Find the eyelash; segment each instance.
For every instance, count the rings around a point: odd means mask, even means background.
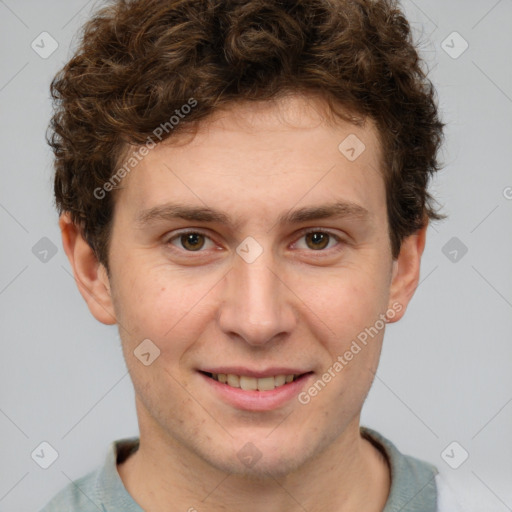
[[[311,233],[318,233],[325,234],[332,238],[334,238],[337,243],[337,247],[329,249],[309,250],[307,252],[316,253],[326,253],[337,252],[341,249],[340,245],[344,243],[343,239],[337,235],[327,230],[318,228],[309,228],[306,230],[301,232],[299,240]],[[165,242],[169,247],[173,245],[171,242],[185,235],[194,234],[200,234],[212,241],[211,237],[202,231],[197,229],[193,230],[188,230],[182,231],[174,235]],[[207,252],[201,248],[199,251],[189,251],[185,249],[180,249],[176,248],[175,250],[189,254],[200,253]]]

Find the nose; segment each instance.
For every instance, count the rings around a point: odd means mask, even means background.
[[[251,346],[263,346],[277,340],[281,340],[294,330],[296,322],[295,308],[293,306],[293,294],[286,285],[284,276],[280,275],[271,255],[265,252],[255,261],[250,264],[236,254],[231,271],[227,273],[218,319],[221,330],[229,336],[242,339]]]

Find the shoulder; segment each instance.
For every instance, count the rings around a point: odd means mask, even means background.
[[[99,469],[91,472],[77,480],[70,483],[57,494],[50,501],[40,512],[98,512],[98,506],[95,504],[99,502],[96,490],[96,485]]]
[[[396,510],[406,510],[412,512],[464,512],[454,494],[444,478],[439,472],[436,466],[428,462],[400,452],[393,443],[377,432],[367,427],[361,427],[361,434],[367,439],[374,443],[385,455],[389,463],[391,475],[391,488],[384,512],[390,512]]]
[[[70,483],[55,496],[51,500],[40,512],[108,512],[120,511],[125,512],[141,512],[141,509],[127,492],[117,470],[117,463],[121,462],[138,448],[138,438],[129,438],[112,442],[110,446],[104,463],[101,467]]]

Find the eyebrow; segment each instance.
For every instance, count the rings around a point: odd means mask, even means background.
[[[154,222],[181,219],[189,221],[215,223],[222,224],[236,228],[240,225],[240,221],[234,221],[225,213],[212,208],[175,203],[167,203],[141,211],[137,217],[137,222],[142,228]],[[331,218],[347,218],[365,221],[369,219],[370,213],[367,209],[356,203],[348,201],[338,201],[333,203],[315,206],[309,206],[291,210],[280,215],[278,223],[284,225]]]

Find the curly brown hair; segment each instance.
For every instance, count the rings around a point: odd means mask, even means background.
[[[427,76],[412,39],[410,27],[397,2],[391,0],[117,0],[100,9],[85,25],[75,54],[52,81],[51,90],[55,109],[47,139],[55,154],[55,198],[59,212],[69,212],[100,261],[108,268],[108,243],[115,195],[94,193],[110,181],[126,148],[146,144],[154,136],[156,127],[166,123],[160,141],[192,127],[218,109],[236,101],[261,101],[274,99],[286,92],[321,94],[332,112],[347,119],[347,112],[355,113],[362,119],[369,117],[376,123],[382,147],[382,171],[386,188],[389,232],[393,258],[398,257],[403,239],[424,226],[428,220],[446,217],[435,211],[432,196],[426,191],[430,178],[440,167],[437,156],[442,139],[443,123],[439,120],[434,88]],[[193,97],[197,104],[171,128],[169,121]]]

